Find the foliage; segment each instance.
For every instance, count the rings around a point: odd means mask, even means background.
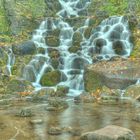
[[[123,15],[125,13],[128,6],[128,4],[127,0],[121,0],[121,2],[114,0],[108,0],[108,2],[103,6],[105,7],[100,8],[105,11],[110,15],[108,16],[117,15]]]
[[[20,16],[24,16],[29,19],[33,20],[34,19],[42,18],[42,16],[45,12],[45,5],[44,0],[38,0],[40,1],[36,0],[27,0],[29,1],[25,0],[26,1],[17,0],[16,4],[16,8],[17,12]]]

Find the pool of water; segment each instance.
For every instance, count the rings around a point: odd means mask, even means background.
[[[34,103],[21,100],[15,100],[17,101],[13,101],[8,104],[2,105],[0,107],[0,139],[3,140],[78,140],[80,136],[81,135],[76,135],[73,133],[63,132],[62,134],[58,135],[52,135],[48,134],[48,130],[52,127],[56,127],[70,129],[74,131],[78,131],[82,133],[89,131],[93,131],[97,129],[99,129],[107,125],[114,124],[112,125],[117,125],[131,129],[136,135],[137,139],[140,139],[140,123],[133,120],[136,114],[140,113],[140,109],[139,105],[122,104],[114,105],[106,105],[94,103],[82,103],[76,104],[71,100],[67,102],[69,102],[69,106],[67,109],[59,111],[46,111],[45,107],[47,106],[47,102],[39,103]],[[31,117],[20,117],[16,115],[22,108],[30,108],[32,111],[34,115]],[[33,120],[40,120],[43,122],[41,123],[31,124],[32,119]]]

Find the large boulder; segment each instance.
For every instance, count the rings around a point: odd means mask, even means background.
[[[61,72],[57,70],[56,70],[54,71],[53,71],[46,73],[42,76],[41,81],[40,81],[42,86],[56,86],[61,80]]]
[[[84,133],[81,137],[80,140],[136,140],[135,134],[130,130],[129,129],[118,126],[112,125],[108,125],[110,126],[107,126],[104,128],[91,132]]]
[[[138,100],[140,99],[140,84],[136,84],[136,85],[129,86],[126,90],[124,96],[128,97],[132,97],[130,98]]]
[[[138,59],[134,60],[130,59],[121,59],[115,60],[114,58],[114,61],[102,61],[98,63],[91,65],[90,65],[87,67],[86,67],[84,75],[85,85],[85,89],[90,92],[94,90],[94,91],[98,89],[98,88],[102,88],[104,85],[112,89],[125,89],[129,86],[135,84],[140,77],[139,66],[139,64],[140,60]]]
[[[13,45],[12,47],[12,51],[13,49],[14,54],[21,55],[30,55],[35,54],[37,50],[35,45],[33,41],[29,40],[30,41],[23,42],[22,44],[15,46],[17,45]]]

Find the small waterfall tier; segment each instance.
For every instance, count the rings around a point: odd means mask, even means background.
[[[101,22],[101,23],[97,28],[90,27],[90,34],[86,34],[91,19],[87,18],[83,23],[81,27],[76,28],[76,29],[67,22],[66,23],[65,17],[69,18],[72,16],[78,17],[82,14],[85,15],[89,15],[86,9],[90,2],[89,0],[81,0],[83,1],[78,0],[72,1],[74,0],[59,0],[60,4],[61,4],[62,8],[57,14],[59,17],[56,19],[50,17],[41,23],[40,27],[37,30],[36,29],[32,38],[38,51],[38,52],[32,59],[29,64],[24,67],[23,73],[23,77],[27,80],[32,82],[36,89],[44,88],[44,87],[57,89],[57,87],[62,86],[66,87],[70,90],[68,91],[69,95],[75,96],[81,93],[84,89],[84,84],[83,75],[85,66],[94,62],[93,59],[94,56],[99,56],[103,59],[108,59],[113,56],[120,55],[125,57],[129,56],[133,46],[130,40],[131,36],[127,19],[124,17],[119,17],[117,16],[111,17]]]
[[[112,17],[111,17],[102,21],[100,25],[96,28],[92,30],[92,34],[90,38],[91,47],[89,50],[91,54],[102,54],[100,55],[105,56],[104,58],[112,57],[112,56],[116,55],[120,55],[125,57],[129,56],[132,50],[133,46],[132,42],[131,41],[131,34],[129,30],[129,26],[127,18],[122,16],[120,17],[114,16]]]

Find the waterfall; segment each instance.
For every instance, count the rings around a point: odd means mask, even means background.
[[[11,48],[9,48],[8,51],[7,56],[8,54],[7,66],[6,66],[8,74],[9,75],[11,76],[12,74],[11,69],[15,62],[15,57]]]
[[[24,69],[23,76],[26,79],[32,82],[36,89],[43,87],[40,82],[41,79],[45,73],[56,70],[60,72],[61,76],[61,80],[54,86],[52,86],[55,90],[59,86],[65,86],[69,87],[69,91],[68,95],[73,96],[79,95],[80,93],[84,91],[84,82],[83,78],[84,68],[89,64],[95,63],[93,57],[96,56],[101,59],[108,59],[113,56],[119,55],[125,57],[129,56],[133,46],[130,40],[131,34],[130,34],[128,22],[126,18],[122,16],[118,17],[118,16],[111,17],[101,22],[99,26],[95,28],[89,28],[92,30],[88,38],[86,32],[90,25],[89,24],[91,19],[88,16],[87,7],[90,3],[90,0],[59,0],[60,4],[61,4],[62,8],[57,14],[58,18],[54,18],[56,19],[50,17],[43,21],[40,26],[33,35],[32,40],[35,44],[37,48],[45,51],[41,52],[38,52]],[[78,18],[82,14],[88,18],[83,22],[82,26],[75,29],[71,24],[64,19],[66,18],[70,19],[72,17]]]

